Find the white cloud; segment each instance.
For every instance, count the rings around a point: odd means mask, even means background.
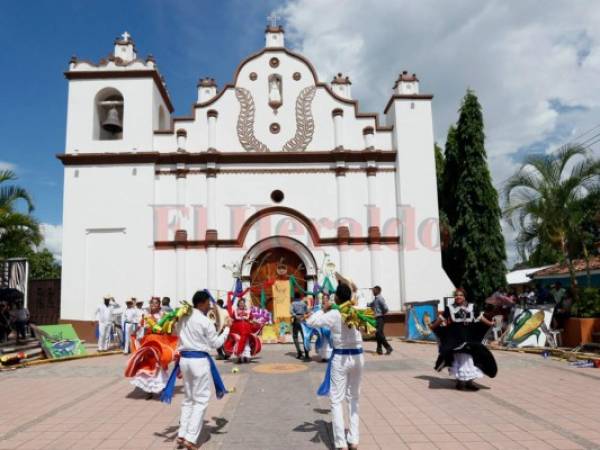
[[[40,227],[44,240],[41,246],[48,249],[55,257],[57,260],[61,261],[62,255],[62,234],[63,230],[62,225],[56,225],[45,223],[41,223]]]
[[[13,171],[16,169],[16,165],[15,164],[4,161],[0,161],[0,170],[9,170]]]
[[[600,122],[600,91],[595,89],[600,75],[600,5],[597,1],[553,2],[526,0],[519,2],[464,0],[449,2],[426,0],[418,1],[382,1],[354,0],[348,3],[329,0],[291,0],[277,12],[287,20],[287,40],[314,63],[322,80],[327,81],[339,70],[349,75],[353,83],[353,95],[360,100],[363,108],[381,112],[390,95],[393,83],[401,69],[416,72],[421,82],[421,92],[434,93],[434,127],[437,141],[443,144],[448,126],[456,121],[461,99],[468,87],[474,89],[483,107],[486,130],[486,145],[492,174],[497,187],[518,168],[520,159],[528,150],[549,151]],[[510,263],[514,262],[513,233],[506,233]]]

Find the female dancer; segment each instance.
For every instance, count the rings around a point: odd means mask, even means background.
[[[150,311],[142,316],[141,326],[144,330],[144,336],[141,341],[141,345],[130,358],[126,371],[126,377],[133,377],[130,383],[148,393],[147,399],[153,398],[153,394],[162,392],[168,380],[167,368],[170,362],[174,359],[177,342],[177,336],[172,336],[156,326],[163,315],[159,298],[153,297],[150,301]]]
[[[251,357],[259,353],[262,346],[260,339],[257,335],[263,325],[253,322],[249,309],[247,308],[245,299],[242,298],[237,301],[237,305],[228,304],[228,309],[233,320],[230,333],[223,347],[226,354],[230,355],[235,354],[238,358],[238,363],[248,363]]]
[[[481,343],[492,322],[477,311],[476,306],[466,301],[464,289],[456,289],[453,305],[447,306],[431,327],[440,339],[439,355],[435,367],[438,372],[448,365],[450,375],[456,379],[456,389],[461,390],[470,390],[475,391],[479,389],[472,381],[481,377],[485,374],[492,378],[497,374],[497,366],[494,358],[490,351]]]

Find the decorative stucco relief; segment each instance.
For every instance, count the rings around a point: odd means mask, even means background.
[[[314,120],[312,114],[312,104],[316,91],[316,86],[310,86],[303,89],[298,96],[296,103],[296,133],[283,147],[282,151],[304,151],[312,140],[314,132]]]
[[[297,97],[295,110],[296,118],[296,131],[294,136],[286,142],[281,151],[292,152],[300,152],[305,150],[312,140],[315,126],[312,111],[312,102],[316,93],[316,86],[310,86],[303,89]],[[251,94],[247,89],[239,87],[235,89],[236,96],[240,104],[240,111],[237,124],[237,132],[240,143],[246,151],[263,152],[269,152],[270,150],[267,146],[255,137],[254,127],[256,107]]]
[[[240,104],[240,111],[237,124],[237,132],[240,143],[246,151],[265,152],[270,152],[269,148],[263,143],[255,137],[254,131],[255,113],[255,105],[251,93],[245,88],[237,87],[235,91],[236,96]]]

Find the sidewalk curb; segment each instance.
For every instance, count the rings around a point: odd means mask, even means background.
[[[120,350],[113,350],[100,353],[95,353],[83,355],[62,358],[52,359],[44,359],[18,364],[4,366],[0,365],[0,369],[8,370],[9,369],[11,370],[21,368],[46,364],[83,359],[115,355],[124,353]]]

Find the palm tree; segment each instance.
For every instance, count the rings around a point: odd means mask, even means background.
[[[14,185],[4,185],[5,183],[16,180],[16,175],[11,170],[0,170],[0,256],[6,257],[17,256],[22,256],[14,253],[21,252],[40,243],[42,238],[37,221],[30,214],[34,208],[31,198],[25,189]],[[17,203],[20,201],[24,202],[27,208],[27,213],[22,213],[17,210]]]
[[[596,196],[600,189],[600,160],[590,156],[584,147],[577,145],[566,145],[553,154],[548,155],[538,154],[527,157],[518,172],[506,181],[503,191],[505,207],[504,216],[512,227],[519,230],[517,245],[523,253],[530,253],[538,248],[553,249],[559,252],[561,259],[568,264],[572,287],[576,287],[574,266],[572,262],[573,256],[581,250],[576,248],[581,241],[579,237],[583,221],[589,220],[588,215],[596,213],[581,207],[586,203],[589,196]],[[577,296],[576,288],[573,296]]]

